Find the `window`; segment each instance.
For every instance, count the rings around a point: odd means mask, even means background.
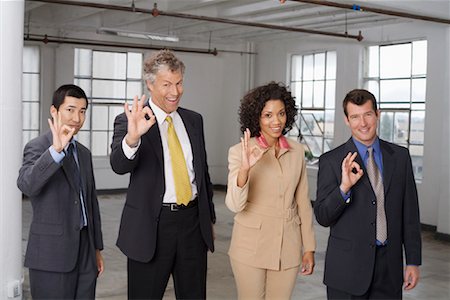
[[[423,40],[391,45],[370,46],[366,49],[365,66],[365,87],[374,94],[377,99],[381,112],[380,116],[379,133],[380,138],[403,146],[409,149],[412,160],[415,178],[420,181],[423,177],[422,168],[423,164],[426,88],[427,42]]]
[[[290,85],[292,93],[296,100],[299,111],[299,115],[296,123],[297,127],[291,130],[290,135],[301,137],[301,141],[305,144],[308,152],[307,156],[316,158],[330,149],[333,141],[334,129],[335,93],[336,73],[336,52],[332,51],[327,51],[305,55],[292,55],[291,60],[291,74]]]
[[[39,135],[40,125],[40,50],[38,46],[24,46],[23,51],[22,99],[22,116],[23,114],[22,135],[23,145]]]
[[[99,51],[87,49],[75,49],[75,54],[74,83],[82,88],[86,93],[90,101],[90,106],[87,112],[85,124],[78,134],[79,141],[91,149],[93,156],[106,156],[110,154],[110,147],[112,140],[114,120],[117,115],[123,112],[123,105],[126,99],[132,99],[136,95],[142,95],[142,61],[143,57],[142,53],[126,52],[113,52]]]

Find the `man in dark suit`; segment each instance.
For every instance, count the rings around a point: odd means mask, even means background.
[[[82,89],[74,85],[63,85],[55,91],[50,112],[53,120],[48,120],[50,130],[27,143],[24,150],[23,165],[20,170],[17,184],[21,191],[30,198],[33,209],[33,218],[31,223],[27,250],[24,263],[29,270],[31,294],[34,299],[95,299],[96,277],[103,272],[104,265],[100,251],[103,247],[99,208],[97,199],[90,151],[73,138],[83,125],[88,104],[87,97]]]
[[[365,90],[352,90],[346,96],[343,102],[346,124],[351,129],[352,137],[344,144],[320,156],[317,189],[317,197],[314,208],[317,221],[322,225],[331,228],[326,255],[324,281],[327,286],[328,299],[402,299],[402,284],[407,291],[415,287],[419,279],[419,266],[421,262],[421,243],[419,210],[417,193],[410,156],[407,149],[379,139],[377,135],[377,126],[380,115],[374,95]],[[406,267],[403,272],[403,251],[406,258]]]
[[[116,118],[112,145],[111,164],[114,171],[119,174],[132,173],[121,221],[117,245],[128,258],[128,298],[133,299],[162,299],[168,280],[172,274],[177,299],[204,299],[206,295],[207,250],[213,251],[213,224],[215,220],[215,213],[212,199],[213,193],[207,166],[202,117],[198,113],[178,107],[183,91],[184,64],[170,50],[160,50],[144,62],[144,78],[152,100],[146,103],[143,95],[139,101],[135,96],[131,110],[126,103],[124,107],[125,112]]]

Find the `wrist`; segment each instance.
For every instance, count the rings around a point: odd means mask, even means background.
[[[125,138],[125,141],[128,146],[132,148],[138,147],[137,146],[139,142],[139,137],[135,138],[137,137],[132,137],[127,134]]]
[[[341,185],[339,187],[341,191],[345,194],[346,194],[350,191],[351,187],[349,187],[341,183]]]
[[[60,147],[56,147],[55,145],[52,145],[52,147],[57,153],[61,153],[62,152],[64,148]]]

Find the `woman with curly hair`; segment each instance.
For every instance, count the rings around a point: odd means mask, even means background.
[[[291,129],[298,111],[294,99],[284,85],[272,82],[266,85],[255,88],[245,95],[241,101],[239,116],[243,136],[240,143],[231,147],[228,156],[229,164],[228,187],[225,201],[228,208],[235,213],[233,230],[229,252],[230,260],[237,287],[239,299],[290,299],[299,272],[304,275],[312,275],[314,264],[315,238],[313,228],[312,210],[308,193],[308,182],[302,145],[283,136]]]

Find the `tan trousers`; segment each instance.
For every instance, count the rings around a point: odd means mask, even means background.
[[[246,300],[261,299],[269,299],[273,300],[290,299],[294,287],[296,282],[299,266],[285,270],[277,271],[253,267],[239,262],[230,258],[231,265],[237,287],[238,299]]]

